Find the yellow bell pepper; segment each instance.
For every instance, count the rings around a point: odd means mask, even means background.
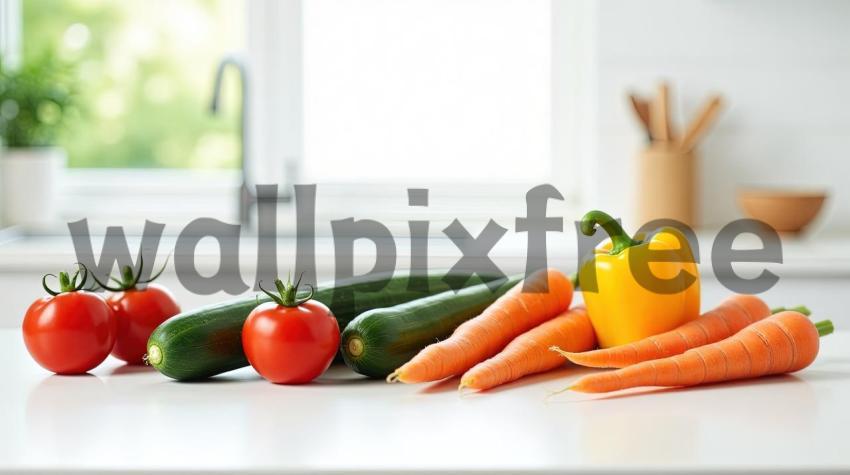
[[[634,239],[628,236],[617,221],[601,211],[590,211],[581,220],[581,233],[592,236],[599,224],[611,237],[595,249],[593,256],[581,265],[578,279],[590,320],[596,332],[600,347],[605,348],[625,344],[673,329],[699,316],[700,304],[700,287],[698,271],[687,240],[681,231],[671,227],[662,227],[648,237],[637,235]],[[667,250],[669,260],[664,260],[653,251]]]

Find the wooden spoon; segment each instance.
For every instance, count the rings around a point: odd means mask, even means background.
[[[722,106],[722,98],[719,96],[712,96],[704,105],[693,121],[688,126],[680,142],[680,148],[685,152],[689,152],[704,135],[716,118]]]
[[[638,97],[633,93],[628,95],[633,108],[637,116],[647,133],[648,135],[650,131],[650,107],[647,101]]]
[[[670,121],[669,110],[669,89],[667,83],[660,83],[658,89],[658,95],[652,103],[650,114],[650,124],[651,134],[654,139],[658,141],[667,142],[673,140]]]

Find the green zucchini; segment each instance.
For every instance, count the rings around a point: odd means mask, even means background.
[[[259,303],[270,301],[269,297],[249,296],[185,312],[169,319],[154,330],[148,341],[146,362],[165,375],[178,380],[199,380],[249,365],[242,348],[241,335],[242,327],[248,315]],[[359,314],[371,309],[390,306],[451,289],[450,285],[463,280],[463,274],[430,273],[411,277],[406,274],[393,276],[380,275],[343,281],[334,286],[320,285],[313,297],[330,308],[342,329]],[[483,278],[475,274],[463,285],[473,285],[498,278],[493,276]]]
[[[354,371],[372,378],[383,378],[408,361],[426,346],[449,336],[462,323],[480,314],[499,297],[521,280],[520,275],[499,280],[500,284],[492,290],[486,283],[463,288],[457,292],[449,291],[388,307],[367,311],[350,322],[341,335],[341,349],[344,361]]]

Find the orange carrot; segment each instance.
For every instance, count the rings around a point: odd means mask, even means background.
[[[722,340],[736,333],[747,326],[770,315],[771,311],[761,298],[751,295],[734,295],[723,302],[717,307],[698,318],[670,331],[627,344],[609,348],[579,353],[564,351],[554,349],[572,362],[584,366],[602,368],[620,368],[641,362],[680,354],[690,349]],[[796,309],[808,313],[804,306]]]
[[[522,334],[509,343],[501,352],[491,358],[476,365],[464,374],[460,382],[460,389],[467,388],[483,390],[492,388],[520,378],[526,375],[548,371],[564,364],[563,358],[547,349],[555,344],[573,351],[584,351],[596,347],[596,337],[585,307],[575,307],[566,312]]]
[[[418,353],[415,357],[387,377],[388,382],[400,381],[406,383],[435,381],[463,373],[478,363],[498,353],[515,337],[567,310],[573,295],[573,285],[569,278],[554,268],[533,274],[500,297],[480,315],[461,324],[448,339],[428,346]],[[528,290],[522,291],[527,284]]]
[[[682,354],[671,357],[643,362],[621,369],[588,375],[579,379],[569,388],[577,391],[599,393],[644,386],[688,386],[794,372],[803,369],[813,362],[819,351],[819,337],[831,333],[833,329],[832,321],[826,320],[813,325],[802,312],[783,311],[751,325],[732,336],[719,342],[691,349]]]

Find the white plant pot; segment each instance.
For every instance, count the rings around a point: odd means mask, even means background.
[[[0,209],[2,209],[2,222],[4,226],[19,225],[27,229],[47,229],[55,225],[58,214],[58,198],[67,157],[64,149],[56,147],[35,147],[31,148],[8,148],[0,151]]]

